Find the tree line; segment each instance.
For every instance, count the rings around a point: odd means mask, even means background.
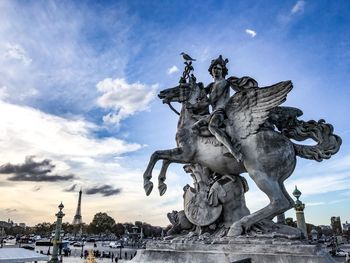
[[[133,233],[136,225],[137,228],[137,233],[140,233],[142,227],[143,233],[144,238],[156,237],[160,237],[162,234],[162,227],[157,226],[153,226],[147,223],[139,221],[135,221],[134,224],[130,222],[124,223],[118,223],[110,216],[106,213],[100,212],[95,214],[90,224],[83,224],[80,226],[76,226],[69,223],[68,222],[62,223],[62,229],[65,234],[76,234],[82,227],[82,233],[86,235],[109,235],[113,234],[119,238],[126,233]],[[47,222],[43,222],[31,227],[26,227],[14,226],[4,230],[7,235],[28,235],[32,234],[39,235],[43,237],[52,235],[50,234],[55,231],[56,227],[56,222],[51,223]]]

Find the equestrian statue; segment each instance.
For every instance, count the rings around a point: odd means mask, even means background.
[[[204,227],[220,224],[219,220],[227,227],[226,236],[238,236],[248,232],[256,226],[269,220],[293,207],[294,202],[284,187],[284,182],[294,171],[297,157],[320,161],[327,159],[338,152],[342,142],[340,137],[333,133],[333,126],[323,120],[306,122],[298,119],[303,113],[297,108],[281,106],[294,86],[291,81],[283,81],[267,87],[259,87],[257,81],[250,77],[226,77],[228,73],[227,64],[228,60],[220,56],[212,61],[208,71],[214,79],[207,87],[196,81],[193,71],[192,60],[184,62],[186,66],[178,86],[160,91],[158,97],[179,115],[176,137],[177,148],[155,151],[152,155],[143,176],[146,195],[150,194],[153,188],[152,171],[157,161],[162,160],[162,166],[158,179],[158,188],[161,196],[165,193],[167,188],[165,183],[167,168],[172,163],[179,163],[189,167],[196,167],[198,176],[192,169],[195,187],[188,187],[184,193],[185,213],[191,223]],[[268,205],[251,214],[245,205],[244,194],[248,189],[242,173],[247,173],[261,191],[265,193],[270,201]],[[303,145],[294,142],[309,139],[315,140],[315,145]],[[172,106],[173,101],[181,104],[181,111],[177,112]],[[236,191],[235,195],[229,191]]]

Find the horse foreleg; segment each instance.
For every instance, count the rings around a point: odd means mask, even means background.
[[[162,167],[160,173],[158,177],[158,189],[161,196],[165,193],[167,189],[167,185],[164,182],[166,178],[166,173],[168,168],[171,163],[171,161],[167,160],[163,160],[163,162]]]
[[[152,171],[157,161],[161,159],[165,160],[169,160],[171,162],[182,162],[183,158],[176,157],[182,155],[183,151],[181,148],[175,148],[173,149],[167,150],[163,150],[155,151],[152,155],[146,170],[143,175],[144,181],[144,188],[147,196],[148,195],[149,195],[153,189],[153,184],[150,180],[152,177]]]
[[[166,173],[169,166],[172,162],[179,163],[187,163],[191,162],[191,156],[193,156],[194,155],[190,153],[192,152],[187,151],[182,148],[176,148],[165,152],[165,151],[159,154],[160,159],[163,159],[163,162],[161,170],[158,179],[158,184],[159,182],[158,189],[161,196],[165,193],[167,189],[167,185],[164,182],[166,178]]]

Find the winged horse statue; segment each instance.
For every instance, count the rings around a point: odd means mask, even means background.
[[[193,132],[192,126],[198,121],[199,117],[209,113],[208,105],[201,103],[207,99],[205,88],[202,83],[197,83],[193,74],[188,81],[183,81],[178,86],[161,91],[158,96],[165,103],[178,102],[182,104],[177,127],[176,140],[177,147],[172,149],[155,151],[152,155],[144,175],[144,188],[147,195],[151,193],[154,185],[151,181],[153,168],[158,160],[164,160],[158,179],[160,195],[164,194],[167,188],[165,181],[167,168],[171,163],[192,164],[198,163],[221,175],[239,175],[247,172],[259,189],[266,194],[270,201],[268,205],[253,213],[245,216],[233,223],[226,236],[236,236],[242,234],[255,224],[264,219],[270,219],[293,207],[294,202],[285,189],[284,182],[295,170],[297,156],[318,161],[329,158],[339,150],[341,143],[341,138],[333,133],[333,127],[322,120],[305,122],[296,119],[303,114],[299,109],[287,107],[280,107],[293,87],[292,81],[283,81],[271,86],[261,87],[254,85],[244,85],[232,96],[228,100],[224,108],[224,112],[227,117],[223,129],[233,141],[239,142],[240,147],[241,161],[227,155],[227,148],[214,137]],[[291,139],[301,141],[311,138],[317,143],[313,146],[296,144]],[[233,80],[237,83],[247,83],[248,77]]]

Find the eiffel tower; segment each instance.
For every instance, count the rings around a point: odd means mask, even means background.
[[[80,190],[79,193],[78,205],[76,211],[76,213],[74,217],[72,225],[73,224],[75,226],[82,226],[80,225],[84,222],[82,222],[81,209],[81,202],[82,190]]]

